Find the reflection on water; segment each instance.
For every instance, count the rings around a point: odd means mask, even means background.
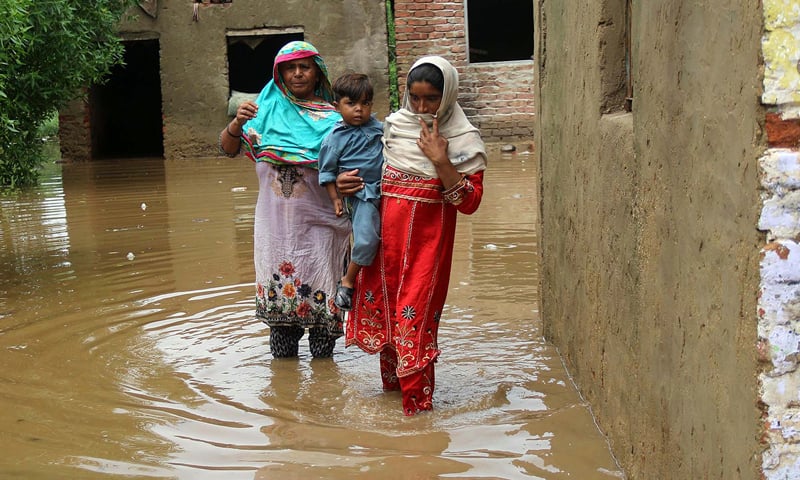
[[[541,339],[537,306],[538,295],[536,174],[531,156],[497,154],[490,161],[483,206],[473,217],[461,216],[448,304],[442,317],[435,411],[408,418],[401,414],[399,392],[382,393],[376,358],[338,344],[334,359],[312,359],[303,340],[299,359],[273,360],[269,354],[267,329],[253,318],[252,224],[257,185],[252,165],[244,159],[136,160],[62,165],[34,191],[0,199],[0,448],[0,475],[4,478],[110,478],[252,479],[451,478],[608,479],[622,476],[593,420],[571,384],[555,350]]]

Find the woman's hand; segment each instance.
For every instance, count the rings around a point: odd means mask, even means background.
[[[422,119],[420,119],[421,129],[420,137],[417,141],[417,144],[424,154],[430,159],[434,166],[438,168],[450,163],[447,153],[448,141],[445,137],[439,135],[438,126],[438,119],[434,118],[431,130]]]
[[[417,141],[417,145],[431,162],[436,170],[437,174],[445,189],[449,188],[461,180],[461,175],[451,163],[447,154],[447,150],[449,143],[447,139],[439,134],[438,125],[438,119],[434,118],[432,128],[429,128],[421,118],[420,120],[421,128],[420,137]]]
[[[243,132],[242,128],[243,124],[257,115],[258,107],[254,102],[246,101],[239,105],[236,111],[236,117],[225,126],[220,134],[220,148],[227,156],[234,157],[240,152],[241,146],[241,139]]]
[[[241,103],[236,111],[236,115],[230,126],[232,133],[241,133],[242,126],[249,120],[256,117],[258,112],[258,105],[253,102],[248,100]],[[234,128],[239,131],[234,131]]]
[[[348,171],[338,174],[336,181],[336,186],[341,196],[351,196],[364,188],[364,183],[363,178],[357,176],[358,169]]]

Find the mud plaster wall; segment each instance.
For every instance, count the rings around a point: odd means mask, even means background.
[[[460,83],[459,102],[471,122],[481,130],[481,134],[487,142],[517,142],[521,139],[533,139],[535,120],[534,91],[534,61],[478,63],[469,64],[464,0],[395,0],[396,57],[401,97],[405,87],[405,78],[412,64],[420,57],[428,55],[440,55],[452,63],[459,71]]]
[[[542,260],[542,313],[545,334],[560,350],[629,479],[759,478],[762,452],[756,352],[759,252],[764,236],[757,229],[760,202],[758,158],[762,151],[764,113],[759,102],[761,11],[754,1],[736,0],[633,2],[632,23],[634,91],[633,112],[603,114],[614,69],[625,72],[614,50],[624,18],[625,1],[537,0],[537,153],[541,164]]]
[[[769,109],[766,119],[769,148],[760,159],[764,203],[758,227],[766,231],[768,242],[762,251],[758,333],[761,359],[764,363],[764,370],[760,377],[762,402],[766,406],[765,439],[767,446],[763,456],[763,476],[769,480],[800,478],[800,340],[800,223],[800,0],[765,0],[763,4],[765,32],[762,41],[765,74],[762,101]]]
[[[370,75],[375,87],[375,105],[373,111],[381,119],[388,113],[388,65],[385,5],[382,0],[347,0],[334,2],[315,0],[234,0],[231,5],[204,6],[199,9],[199,22],[192,21],[192,1],[163,0],[158,2],[157,18],[151,18],[138,8],[131,11],[138,18],[121,26],[122,38],[135,38],[143,33],[158,35],[161,52],[161,79],[164,131],[164,154],[166,158],[176,158],[217,155],[218,134],[227,122],[228,93],[226,30],[301,27],[307,41],[315,45],[324,57],[332,79],[350,68]],[[80,111],[86,107],[79,104],[70,106],[70,114],[78,121],[83,120]]]

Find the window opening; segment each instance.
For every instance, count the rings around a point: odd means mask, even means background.
[[[282,46],[291,41],[304,40],[303,31],[266,34],[250,31],[248,32],[228,32],[227,43],[229,86],[231,93],[240,92],[254,94],[259,93],[272,77],[272,71],[275,57]]]
[[[466,0],[467,29],[469,53],[469,59],[471,63],[532,60],[534,31],[533,26],[533,0]]]

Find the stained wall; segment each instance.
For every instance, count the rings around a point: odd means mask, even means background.
[[[542,314],[546,336],[558,347],[630,479],[681,478],[757,479],[761,474],[764,430],[760,403],[757,311],[760,277],[759,259],[766,235],[757,227],[762,205],[759,160],[765,148],[761,50],[762,12],[757,2],[737,0],[630,2],[630,62],[626,62],[626,1],[537,0],[537,153],[541,164]],[[623,92],[629,71],[633,82],[631,112],[626,112]]]

